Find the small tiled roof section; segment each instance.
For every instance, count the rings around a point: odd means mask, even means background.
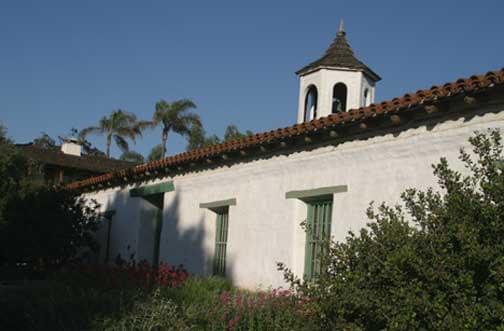
[[[355,57],[354,53],[349,44],[346,38],[346,33],[340,25],[340,28],[335,39],[321,58],[309,64],[295,73],[301,75],[320,68],[325,67],[344,68],[362,71],[369,77],[376,82],[382,78],[366,65]]]
[[[107,173],[113,171],[128,168],[134,165],[134,163],[108,158],[103,156],[91,155],[86,155],[78,156],[64,153],[57,147],[44,148],[33,144],[18,144],[17,146],[26,157],[48,164],[68,168],[83,170],[99,174]]]
[[[409,93],[394,99],[341,113],[336,113],[307,122],[258,134],[240,139],[186,152],[169,157],[130,168],[71,183],[67,187],[71,189],[83,189],[93,186],[126,179],[128,181],[137,175],[151,174],[164,169],[173,169],[186,164],[200,162],[230,153],[277,142],[279,143],[283,141],[297,136],[308,135],[324,129],[336,129],[349,124],[353,124],[388,114],[398,114],[409,111],[419,111],[430,105],[449,100],[456,97],[468,95],[481,91],[488,91],[499,86],[504,86],[504,68],[498,71],[491,71],[486,74],[457,80],[440,86],[433,86],[429,89],[420,90],[415,93]]]

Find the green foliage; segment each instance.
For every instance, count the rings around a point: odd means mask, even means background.
[[[9,141],[9,140],[7,136],[7,130],[5,126],[0,122],[0,144],[3,144]]]
[[[186,148],[188,151],[196,149],[229,141],[240,139],[253,135],[253,132],[248,130],[244,133],[240,132],[236,125],[228,125],[225,131],[223,141],[217,135],[213,135],[207,136],[206,132],[202,125],[197,125],[192,128],[188,136],[188,144]]]
[[[84,254],[83,249],[90,249],[94,251],[98,248],[93,235],[98,226],[97,204],[90,202],[78,197],[74,193],[49,187],[41,187],[28,190],[21,195],[13,195],[6,202],[3,212],[3,217],[7,221],[0,230],[0,259],[9,265],[13,265],[22,262],[35,267],[45,268],[64,265],[77,257],[78,253]]]
[[[120,149],[120,150],[124,152],[129,150],[129,145],[126,139],[130,139],[135,142],[137,136],[142,136],[142,131],[146,128],[151,126],[151,122],[138,121],[135,114],[120,109],[112,112],[108,117],[104,116],[99,122],[98,126],[94,126],[88,127],[80,131],[79,135],[79,139],[85,139],[90,134],[98,134],[106,136],[106,153],[107,157],[110,157],[110,150],[112,139]]]
[[[461,150],[460,158],[470,174],[465,175],[451,169],[444,158],[433,168],[442,191],[409,189],[402,194],[403,205],[393,207],[382,204],[377,208],[369,207],[368,216],[373,221],[358,234],[350,233],[345,243],[331,243],[323,272],[314,281],[304,282],[296,278],[291,271],[280,265],[287,280],[301,293],[305,294],[316,306],[322,330],[493,330],[502,329],[504,322],[504,205],[504,174],[501,163],[503,148],[500,134],[496,130],[488,134],[477,134],[469,140],[473,147],[473,155]]]
[[[215,135],[207,136],[206,132],[202,125],[196,125],[192,127],[188,136],[188,144],[186,148],[188,151],[220,143],[219,137]]]
[[[26,185],[26,170],[29,164],[28,160],[21,156],[13,144],[7,139],[3,139],[0,143],[0,223],[0,227],[7,222],[4,216],[4,211],[6,203],[20,190]]]
[[[225,131],[224,136],[224,142],[229,141],[241,139],[246,137],[249,136],[253,135],[253,131],[248,130],[244,133],[240,132],[236,125],[228,125]]]
[[[126,151],[122,153],[120,157],[120,160],[137,163],[141,163],[145,162],[145,159],[142,154],[139,153],[134,151]]]
[[[153,115],[152,126],[162,126],[161,145],[162,149],[160,158],[164,158],[167,150],[166,146],[168,138],[170,132],[173,132],[183,136],[189,136],[192,126],[201,126],[201,122],[198,115],[189,111],[197,106],[190,100],[186,99],[182,99],[171,102],[163,100],[158,101],[155,106],[155,111]]]
[[[42,148],[48,149],[47,148],[55,147],[57,145],[56,144],[55,140],[46,133],[42,131],[41,135],[33,140],[33,144]]]
[[[133,331],[156,330],[176,331],[191,330],[181,315],[179,307],[170,300],[162,296],[158,288],[153,295],[145,300],[135,302],[133,306],[128,310],[123,312],[118,318],[105,318],[102,323],[97,323],[97,330],[114,331]]]
[[[190,278],[179,287],[161,287],[150,290],[135,286],[127,287],[105,286],[72,273],[64,273],[55,276],[44,286],[6,291],[0,298],[0,329],[7,330],[143,330],[317,330],[310,305],[300,301],[300,297],[296,296],[285,290],[253,291],[242,290],[232,287],[229,281],[218,277],[202,278]]]
[[[163,147],[161,144],[157,144],[159,145],[154,146],[149,153],[148,157],[148,161],[152,161],[159,160],[163,158]]]
[[[52,187],[45,187],[40,165],[27,159],[20,154],[13,144],[7,141],[0,144],[0,210],[0,265],[14,266],[23,263],[32,268],[43,268],[63,264],[74,258],[78,252],[82,252],[86,248],[92,249],[96,247],[92,234],[97,229],[97,205],[91,201],[86,201],[78,197],[75,193]]]

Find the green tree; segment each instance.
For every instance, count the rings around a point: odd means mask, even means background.
[[[5,126],[0,122],[0,144],[3,144],[9,141],[7,134],[7,130]]]
[[[164,100],[161,100],[156,103],[152,123],[153,127],[162,126],[161,143],[162,149],[161,158],[165,157],[167,151],[166,146],[170,132],[174,132],[186,137],[189,136],[192,127],[196,125],[202,125],[198,115],[189,111],[197,106],[190,100],[186,99],[182,99],[172,102],[168,102]]]
[[[47,148],[55,147],[57,145],[56,144],[55,140],[46,133],[42,131],[41,135],[33,140],[33,144],[42,148],[48,149]]]
[[[321,274],[313,281],[305,282],[295,277],[291,271],[279,264],[287,280],[297,289],[307,297],[320,317],[321,329],[332,330],[502,330],[504,323],[504,216],[504,168],[502,164],[503,148],[500,134],[496,130],[488,134],[477,134],[469,139],[473,149],[473,155],[461,150],[460,159],[468,170],[466,175],[451,169],[444,157],[434,168],[434,174],[438,179],[440,190],[429,189],[424,191],[413,189],[406,190],[402,195],[402,205],[390,206],[382,203],[378,208],[370,207],[367,215],[372,221],[358,234],[350,233],[345,243],[330,243]]]
[[[215,135],[207,136],[205,130],[202,125],[194,125],[191,129],[188,138],[188,144],[186,148],[188,151],[220,143],[220,138]]]
[[[105,135],[106,139],[106,156],[110,158],[110,148],[113,140],[123,153],[124,152],[129,150],[129,145],[126,139],[131,139],[134,143],[137,137],[142,135],[142,131],[146,128],[150,126],[150,122],[138,121],[136,115],[122,110],[115,110],[108,117],[104,116],[99,122],[98,126],[94,126],[86,128],[80,131],[79,136],[80,139],[85,139],[90,134],[94,134]]]
[[[236,125],[228,125],[225,131],[223,141],[217,135],[213,135],[207,136],[206,131],[202,125],[196,125],[192,127],[188,136],[188,144],[186,148],[188,151],[204,147],[221,143],[222,141],[226,142],[227,141],[235,140],[244,138],[248,136],[253,135],[253,132],[248,130],[244,133],[240,132]]]
[[[125,161],[137,163],[141,163],[145,162],[145,159],[143,155],[137,152],[133,151],[126,151],[122,153],[120,157],[120,160]]]
[[[161,144],[157,144],[159,145],[154,146],[149,153],[148,157],[147,158],[148,161],[152,161],[159,160],[163,158],[163,147]]]
[[[253,135],[253,131],[248,130],[244,133],[240,132],[236,125],[228,125],[225,131],[224,136],[224,141],[229,141],[241,139],[246,137],[249,136]]]
[[[63,264],[75,258],[77,254],[87,249],[97,249],[93,234],[97,227],[97,204],[83,199],[75,192],[71,192],[58,188],[45,186],[39,164],[24,157],[10,141],[5,139],[0,139],[0,265],[14,266],[24,263],[30,267],[55,266]]]

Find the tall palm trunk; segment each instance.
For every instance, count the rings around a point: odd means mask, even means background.
[[[112,135],[107,135],[107,139],[106,154],[109,159],[110,157],[110,150],[112,138]]]
[[[164,158],[166,154],[166,146],[168,138],[169,130],[168,128],[164,128],[162,134],[162,158]]]

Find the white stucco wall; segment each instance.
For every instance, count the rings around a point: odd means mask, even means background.
[[[370,94],[370,103],[374,103],[375,90],[375,86],[373,82],[361,72],[341,68],[343,69],[321,69],[310,73],[300,77],[300,84],[297,123],[301,123],[304,121],[305,103],[306,95],[310,86],[313,85],[317,88],[318,94],[317,119],[331,114],[332,108],[333,88],[338,83],[344,83],[347,87],[347,110],[354,109],[364,106],[364,90],[367,88]]]
[[[348,192],[335,194],[333,198],[332,233],[336,240],[344,240],[349,230],[358,230],[368,222],[365,211],[371,201],[395,203],[399,201],[399,194],[409,187],[424,188],[437,185],[430,166],[445,155],[454,167],[461,168],[461,164],[457,159],[460,147],[468,146],[467,139],[476,131],[491,128],[504,128],[504,111],[499,113],[491,112],[471,118],[446,121],[428,128],[424,126],[408,129],[396,134],[383,134],[368,139],[347,142],[334,146],[326,146],[310,151],[304,151],[193,173],[157,180],[151,183],[173,180],[176,191],[166,193],[160,249],[160,259],[173,264],[183,263],[192,272],[200,274],[210,274],[215,238],[215,214],[211,211],[198,207],[202,203],[235,198],[238,204],[230,207],[227,255],[227,274],[237,285],[252,288],[259,286],[285,286],[281,274],[276,269],[276,262],[283,262],[300,275],[303,273],[305,234],[299,225],[306,217],[306,205],[298,200],[286,199],[285,195],[287,191],[313,189],[330,186],[347,185]],[[141,198],[129,198],[128,187],[120,190],[110,189],[90,195],[102,202],[106,209],[117,209],[114,219],[112,257],[125,250],[128,245],[137,249],[142,243],[138,241],[141,204]]]

